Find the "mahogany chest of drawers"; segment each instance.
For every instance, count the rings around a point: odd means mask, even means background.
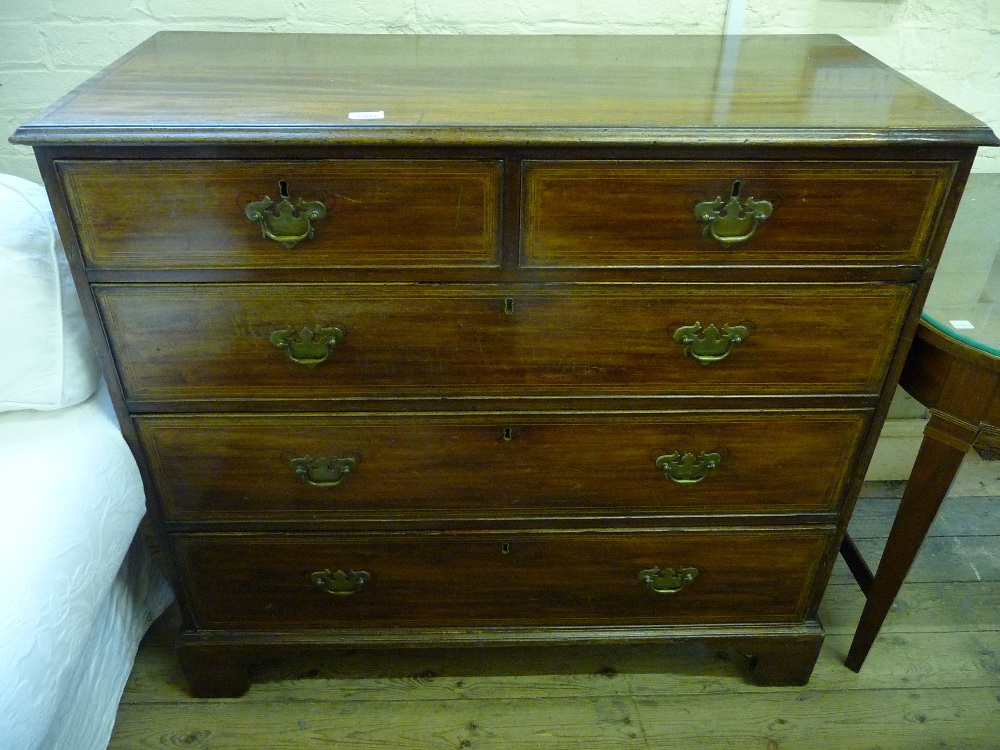
[[[816,612],[977,146],[997,143],[989,129],[836,37],[376,37],[170,33],[160,33],[21,129],[13,140],[35,146],[124,431],[145,473],[153,532],[185,618],[178,653],[194,694],[235,695],[247,689],[247,667],[261,656],[300,649],[704,640],[751,654],[761,685],[807,682],[823,639]]]

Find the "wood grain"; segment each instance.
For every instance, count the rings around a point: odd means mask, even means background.
[[[197,625],[203,628],[331,628],[436,626],[602,624],[709,624],[733,622],[794,623],[804,618],[804,598],[830,541],[829,530],[819,527],[753,531],[717,530],[643,532],[495,533],[290,535],[197,534],[173,535],[171,544],[184,570]],[[371,577],[355,594],[333,597],[315,586],[309,574],[323,570],[366,571]],[[651,590],[639,577],[640,571],[653,568],[697,568],[697,577],[675,595]]]
[[[215,142],[490,144],[571,142],[745,144],[748,130],[757,144],[865,144],[951,142],[997,144],[989,128],[836,36],[749,36],[730,39],[708,36],[464,36],[177,33],[161,31],[104,74],[14,133],[15,143],[73,142],[126,144]],[[354,121],[349,112],[385,111],[384,121]],[[858,80],[865,80],[864,98],[859,101]]]
[[[869,335],[894,344],[907,310],[911,288],[893,285],[721,285],[698,288],[681,285],[549,285],[545,288],[478,285],[98,285],[94,287],[130,400],[201,400],[261,398],[369,398],[581,395],[604,396],[820,394],[880,391],[892,348],[867,344]],[[295,364],[268,339],[276,329],[339,325],[346,333],[326,362],[312,369]],[[677,328],[699,322],[704,327],[744,324],[752,333],[724,360],[708,367],[687,356],[673,337]]]
[[[990,480],[976,477],[972,473],[964,475],[971,483],[964,490],[957,485],[953,485],[946,503],[943,504],[929,530],[928,537],[949,537],[978,536],[1000,522],[1000,497],[982,497],[958,495],[954,493],[972,490],[971,482],[981,483]],[[899,508],[899,497],[891,497],[863,498],[859,501],[865,506],[864,523],[852,524],[851,532],[854,539],[871,538],[886,538]],[[982,467],[987,472],[993,471],[993,465],[982,463]],[[960,471],[964,472],[970,465],[968,459]],[[899,485],[906,486],[900,481]]]
[[[983,547],[981,541],[970,540],[965,537],[931,537],[926,540],[909,573],[910,580],[921,582],[937,582],[966,581],[972,579],[987,581],[1000,581],[1000,560],[994,550]],[[882,541],[878,539],[855,540],[870,565],[875,565],[881,559]],[[833,580],[850,580],[850,573],[838,566]],[[847,578],[840,578],[846,574]]]
[[[283,161],[179,160],[169,162],[124,160],[57,163],[71,196],[70,204],[88,266],[95,269],[328,268],[489,267],[499,264],[500,167],[494,160],[340,160]],[[327,215],[314,223],[315,236],[289,248],[262,236],[261,228],[244,214],[246,204],[268,197],[278,202],[280,181],[286,182],[291,203],[301,199],[325,203]]]
[[[732,695],[600,698],[582,702],[556,698],[511,699],[503,701],[433,701],[386,703],[310,700],[290,706],[265,702],[241,703],[222,702],[191,706],[162,706],[144,722],[140,714],[127,714],[110,748],[255,748],[266,742],[269,749],[337,748],[367,750],[373,747],[449,750],[458,747],[506,750],[512,747],[551,748],[636,748],[664,750],[687,750],[694,745],[760,750],[779,748],[872,748],[871,738],[885,738],[882,747],[907,748],[935,747],[989,750],[994,746],[995,727],[1000,717],[995,687],[896,691],[876,701],[868,691],[818,693],[806,696],[764,692]]]
[[[255,680],[243,702],[293,705],[320,696],[330,699],[379,703],[434,701],[482,701],[497,704],[505,700],[558,698],[581,702],[614,695],[657,696],[759,694],[761,690],[744,679],[747,657],[697,644],[578,646],[572,648],[440,649],[382,652],[371,649],[293,656],[263,664],[254,672]],[[854,630],[828,634],[807,693],[817,695],[830,690],[865,693],[873,700],[901,689],[997,688],[1000,677],[1000,630],[975,628],[965,631],[954,626],[928,631],[911,630],[909,622],[890,619],[860,675],[844,668],[843,662]],[[154,635],[141,654],[124,695],[123,711],[155,712],[158,705],[207,703],[189,696],[172,650],[177,624]],[[847,602],[836,595],[823,605],[826,612]],[[789,702],[804,694],[802,690],[784,689]],[[976,608],[976,599],[964,598],[959,605]],[[959,600],[945,597],[945,605]],[[861,608],[852,603],[848,610]]]
[[[725,513],[835,512],[843,491],[843,467],[853,461],[869,415],[864,412],[810,412],[747,414],[737,412],[691,415],[651,414],[583,415],[511,414],[353,417],[308,415],[140,417],[137,422],[142,444],[153,465],[158,493],[169,521],[205,523],[260,521],[309,524],[324,518],[385,519],[552,517],[597,513],[613,516]],[[338,486],[322,488],[309,485],[293,472],[291,460],[304,457],[352,457],[358,464]],[[672,482],[656,464],[657,457],[672,453],[720,453],[721,464],[695,485]],[[488,486],[489,504],[469,507],[469,499],[480,494]]]
[[[739,748],[768,750],[785,747],[870,747],[872,734],[887,738],[887,747],[955,747],[985,749],[994,745],[995,728],[1000,720],[1000,704],[995,699],[995,688],[960,688],[955,690],[901,691],[876,702],[863,692],[809,694],[794,702],[777,695],[742,696],[717,702],[711,714],[705,709],[703,721],[690,721],[689,701],[684,698],[645,698],[637,701],[649,746],[657,748],[689,748],[692,742],[718,740]],[[956,737],[961,737],[960,744],[953,744]],[[703,726],[712,726],[707,733]]]
[[[1000,610],[1000,580],[976,580],[970,568],[966,580],[953,578],[945,582],[910,580],[903,586],[883,627],[883,633],[887,635],[896,632],[920,633],[976,632],[997,630],[997,614]],[[852,636],[864,605],[864,597],[854,582],[839,574],[828,588],[819,612],[826,631],[832,635]],[[994,544],[994,537],[987,537],[984,544]],[[936,555],[929,564],[937,564]],[[967,548],[974,544],[967,540]],[[917,574],[914,578],[927,577]]]
[[[922,259],[941,197],[951,182],[956,165],[944,163],[871,163],[717,162],[566,161],[525,163],[525,197],[522,263],[534,267],[609,267],[664,266],[674,264],[776,264],[917,263]],[[762,199],[771,202],[774,212],[761,222],[750,240],[726,247],[705,234],[706,225],[696,220],[693,208],[702,201],[729,200],[736,180],[740,182],[739,200]]]
[[[165,723],[157,729],[144,724],[128,722],[118,728],[115,747],[136,750],[170,747],[214,748],[267,746],[268,750],[307,750],[311,748],[408,748],[424,750],[483,747],[508,749],[513,745],[535,748],[564,748],[570,746],[584,750],[623,750],[648,747],[642,738],[634,704],[627,698],[610,698],[574,705],[552,700],[527,701],[515,699],[505,705],[505,712],[497,715],[485,703],[421,702],[419,712],[406,703],[368,707],[364,703],[315,701],[299,703],[291,716],[274,704],[256,703],[253,707],[221,704],[172,711],[165,706],[159,717]],[[574,727],[553,724],[552,716],[562,714]]]

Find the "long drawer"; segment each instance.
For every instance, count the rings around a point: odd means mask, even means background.
[[[500,163],[491,161],[421,161],[365,159],[317,161],[61,161],[58,165],[80,237],[85,261],[92,268],[152,269],[265,268],[494,266],[499,264]]]
[[[778,530],[707,530],[644,532],[457,533],[343,536],[212,534],[174,535],[172,540],[198,628],[314,628],[490,625],[788,623],[802,619],[810,586],[832,541],[831,528],[795,528]]]
[[[94,285],[129,399],[142,400],[529,396],[552,395],[601,396],[878,393],[893,347],[871,345],[872,337],[894,342],[908,306],[911,288],[903,285],[853,284],[831,285],[787,284],[781,285],[563,284],[544,287],[479,285],[162,285]]]
[[[852,464],[869,417],[866,412],[839,412],[570,415],[524,414],[334,416],[330,415],[224,415],[145,416],[136,419],[142,445],[150,459],[167,520],[193,522],[275,521],[307,523],[326,517],[367,519],[557,517],[573,514],[616,516],[725,513],[833,512],[839,503],[846,467]]]
[[[582,161],[525,163],[522,265],[542,267],[620,267],[683,264],[837,265],[845,263],[919,263],[926,252],[927,240],[934,228],[942,197],[950,186],[955,166],[949,163],[839,162],[730,162]]]

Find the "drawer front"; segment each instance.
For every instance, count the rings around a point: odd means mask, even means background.
[[[826,528],[741,531],[703,530],[636,533],[602,532],[496,534],[457,533],[347,536],[202,534],[174,535],[172,544],[181,566],[199,628],[301,628],[603,624],[791,623],[803,619],[804,601],[832,536]]]
[[[472,286],[366,285],[95,285],[128,398],[138,400],[293,398],[536,396],[540,395],[643,396],[668,394],[877,393],[912,292],[899,285],[719,285],[690,288],[679,285],[560,285],[543,288]],[[318,356],[306,356],[299,343],[318,345]]]
[[[956,167],[949,163],[881,163],[701,162],[533,162],[525,165],[522,264],[537,267],[616,267],[686,264],[750,264],[835,265],[845,263],[919,263]],[[698,205],[710,218],[702,221],[695,215]],[[727,222],[732,197],[738,202]],[[749,201],[767,201],[767,207]]]
[[[97,269],[157,269],[472,266],[499,265],[500,164],[496,162],[454,161],[346,160],[287,162],[194,161],[146,162],[142,161],[60,162],[59,167],[88,266]],[[299,199],[317,203],[324,216],[303,224],[281,223],[270,214],[281,213],[281,183],[286,184],[290,211]],[[276,206],[257,213],[268,215],[256,221],[249,219],[247,205],[270,198]],[[312,234],[291,245],[291,238]],[[265,230],[277,237],[282,241],[265,237]]]
[[[834,512],[869,416],[866,412],[706,413],[695,415],[499,415],[261,416],[209,415],[137,417],[142,446],[151,460],[157,488],[168,520],[185,522],[290,521],[308,522],[323,518],[393,519],[592,515],[819,512]]]

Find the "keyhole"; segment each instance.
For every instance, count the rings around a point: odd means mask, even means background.
[[[740,194],[742,186],[742,180],[735,180],[732,186],[731,193],[731,197],[738,198]]]
[[[504,310],[506,314],[510,315],[514,313],[514,302],[513,298],[505,298],[504,306]]]
[[[503,430],[503,440],[507,442],[512,441],[513,437],[513,433],[512,428],[508,427]]]
[[[286,181],[282,180],[278,182],[279,189],[279,193],[282,198],[288,198],[289,195],[288,190],[288,185]]]
[[[510,553],[510,547],[509,543],[502,543],[501,546],[501,554],[506,555]]]

